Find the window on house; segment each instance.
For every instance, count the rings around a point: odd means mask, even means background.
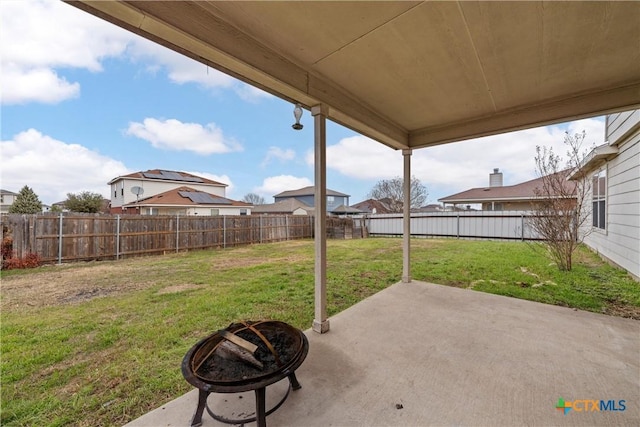
[[[240,215],[247,215],[247,209],[240,209]]]
[[[605,230],[606,226],[606,171],[602,170],[593,176],[592,187],[592,226],[598,228]]]
[[[211,209],[210,215],[213,216],[218,216],[219,214],[219,209]]]
[[[334,196],[327,196],[327,202],[330,203],[334,203],[335,199],[334,200]]]

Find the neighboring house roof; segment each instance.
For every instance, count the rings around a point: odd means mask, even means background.
[[[438,204],[430,204],[423,206],[414,210],[411,211],[415,212],[439,212],[444,211],[444,207],[442,205]]]
[[[293,197],[306,196],[315,196],[315,190],[314,186],[309,186],[295,190],[285,191],[278,194],[273,197],[275,198]],[[333,190],[327,189],[326,194],[327,196],[350,197],[348,194],[341,193]]]
[[[438,199],[439,202],[448,203],[479,203],[491,201],[519,201],[540,199],[536,192],[542,188],[542,177],[518,184],[509,186],[501,186],[474,188],[453,195]],[[569,192],[573,192],[575,188],[575,183],[565,179],[565,184]],[[565,170],[557,173],[568,176],[570,171]]]
[[[237,201],[216,195],[196,190],[186,186],[183,186],[161,193],[124,205],[124,207],[155,206],[169,206],[192,207],[200,206],[221,207],[235,206],[244,207],[252,207],[253,205],[241,201]]]
[[[362,213],[362,211],[354,207],[350,207],[343,204],[336,208],[331,211],[331,213],[336,214],[357,214]]]
[[[352,205],[352,207],[358,209],[362,212],[373,213],[375,208],[375,213],[381,214],[388,213],[392,213],[388,206],[383,202],[379,200],[375,199],[369,199]]]
[[[0,194],[5,195],[12,195],[17,196],[20,194],[18,193],[17,193],[3,189],[0,189]]]
[[[137,172],[117,177],[108,182],[109,185],[120,180],[126,179],[130,179],[154,181],[165,181],[189,183],[215,185],[227,187],[229,185],[184,172],[163,170],[159,169],[153,169],[151,170]]]
[[[257,205],[252,209],[252,213],[257,214],[263,213],[278,214],[290,214],[294,212],[299,209],[303,209],[308,213],[312,213],[314,210],[314,208],[294,198],[290,198],[276,202],[277,203],[269,204]]]

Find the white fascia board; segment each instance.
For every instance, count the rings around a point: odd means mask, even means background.
[[[607,143],[593,149],[583,160],[580,166],[574,169],[567,177],[568,180],[576,180],[580,178],[603,164],[618,154],[619,150],[617,146],[612,146]]]

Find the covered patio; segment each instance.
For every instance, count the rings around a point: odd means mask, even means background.
[[[412,281],[409,209],[409,190],[412,150],[483,136],[632,109],[640,105],[640,4],[633,2],[463,2],[406,1],[398,2],[241,2],[209,1],[153,2],[133,1],[105,2],[82,0],[68,3],[244,81],[310,111],[313,117],[315,156],[315,318],[308,332],[311,352],[297,373],[303,389],[293,393],[280,409],[268,417],[269,425],[639,425],[640,330],[634,321]],[[326,119],[333,121],[403,153],[405,190],[402,282],[329,319],[326,310]],[[194,391],[131,423],[137,426],[188,425],[198,398]],[[570,412],[567,416],[555,408],[558,398],[625,401],[625,411]],[[203,425],[217,425],[206,414]]]
[[[519,2],[355,1],[333,2],[311,1],[284,2],[268,1],[118,1],[66,0],[69,4],[210,66],[311,112],[314,126],[315,274],[315,304],[313,330],[322,334],[330,330],[326,307],[326,119],[333,121],[392,148],[402,151],[404,189],[402,282],[411,282],[410,207],[411,157],[414,149],[637,108],[640,102],[640,4],[634,2]]]
[[[332,331],[322,335],[307,330],[311,350],[296,374],[303,388],[292,392],[283,405],[266,419],[269,426],[418,426],[441,425],[514,426],[522,425],[637,426],[640,422],[640,325],[637,321],[421,282],[414,281],[394,285],[331,318]],[[198,392],[194,390],[130,423],[126,427],[189,426],[198,401]],[[212,410],[229,418],[248,417],[255,410],[253,392],[241,394],[213,394],[208,398]],[[593,412],[588,404],[576,403],[577,409],[566,414],[556,408],[559,397],[568,400],[614,400],[617,410]],[[266,388],[267,406],[278,400],[286,390],[287,380]],[[223,426],[205,412],[202,426]]]

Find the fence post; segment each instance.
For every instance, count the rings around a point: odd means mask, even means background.
[[[179,251],[179,213],[177,213],[176,216],[176,253],[180,252]]]
[[[120,252],[120,215],[116,215],[116,260],[120,259],[119,258]]]
[[[223,248],[226,248],[226,215],[224,215],[223,218]]]
[[[524,218],[524,214],[521,214],[521,241],[524,241],[524,234],[525,236],[524,229],[525,222]]]
[[[459,212],[456,216],[457,220],[457,225],[456,236],[459,240],[460,236],[460,216]]]
[[[263,241],[263,218],[261,215],[259,218],[259,242],[262,243]]]
[[[58,264],[62,264],[62,242],[63,232],[62,234],[63,226],[63,214],[64,213],[60,212],[59,219],[59,226],[58,257]]]
[[[287,241],[290,240],[289,222],[289,216],[287,215],[285,215],[285,237]]]

